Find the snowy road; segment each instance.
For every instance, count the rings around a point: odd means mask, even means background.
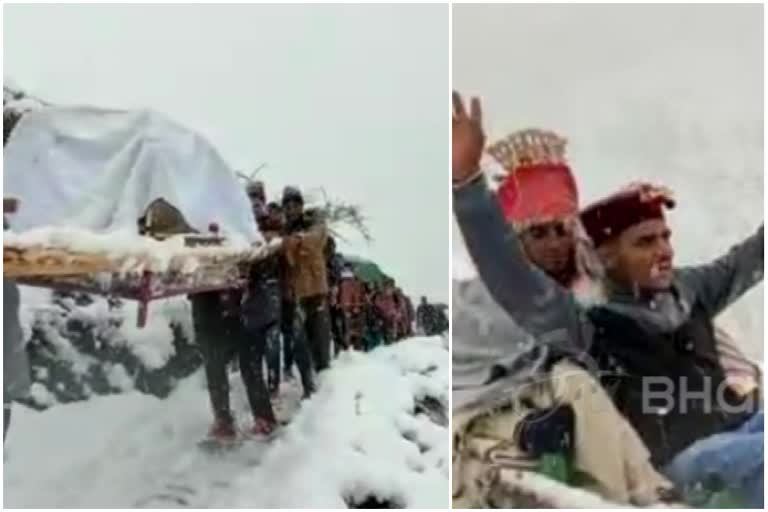
[[[56,406],[41,413],[17,407],[6,444],[4,474],[5,507],[63,508],[250,507],[260,508],[289,507],[339,508],[372,497],[410,507],[441,508],[448,505],[449,443],[447,426],[438,425],[418,411],[417,402],[430,397],[447,404],[448,384],[448,353],[441,339],[417,338],[367,354],[344,353],[329,372],[321,376],[321,389],[312,400],[299,404],[300,389],[292,385],[284,386],[278,416],[292,420],[279,437],[269,443],[247,442],[239,449],[220,454],[207,454],[195,446],[208,427],[207,396],[199,374],[187,380],[165,401],[137,393],[94,398],[86,402]],[[243,389],[235,380],[234,405],[240,412],[246,408]]]

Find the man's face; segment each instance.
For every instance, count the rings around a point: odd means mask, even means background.
[[[265,207],[264,203],[257,199],[251,198],[251,206],[254,217],[257,221],[265,212]]]
[[[283,213],[281,208],[275,207],[268,207],[267,210],[268,221],[270,226],[274,226],[276,228],[281,228],[283,224]]]
[[[671,286],[673,275],[673,261],[674,253],[671,243],[671,232],[665,219],[654,219],[642,222],[625,230],[612,244],[609,249],[606,269],[610,277],[622,285],[636,289],[657,291],[666,289]]]
[[[256,182],[249,187],[247,194],[252,203],[255,201],[257,201],[263,204],[266,203],[266,197],[262,182]]]
[[[299,219],[303,213],[303,205],[300,201],[290,200],[284,204],[284,210],[286,218],[289,222],[293,222]]]
[[[526,253],[531,262],[549,275],[558,277],[571,270],[573,262],[575,242],[571,224],[564,221],[555,221],[530,226],[521,233],[521,240]]]

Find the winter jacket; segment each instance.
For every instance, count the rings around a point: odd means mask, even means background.
[[[651,452],[651,459],[656,467],[663,467],[677,454],[697,440],[738,427],[756,411],[758,401],[737,394],[727,384],[725,374],[718,357],[715,334],[711,319],[701,303],[695,303],[692,308],[689,318],[678,328],[668,332],[650,332],[630,317],[603,307],[590,308],[588,315],[596,330],[590,352],[602,373],[602,384],[610,391],[617,407],[635,428]],[[720,396],[719,400],[701,400],[705,396]]]
[[[329,284],[331,287],[335,287],[339,285],[342,279],[343,269],[345,263],[344,258],[340,253],[332,252],[326,248],[325,254],[326,260],[326,267]]]
[[[339,284],[338,304],[341,309],[345,311],[362,310],[365,300],[365,294],[362,282],[354,276],[352,277],[342,277]]]
[[[17,285],[12,281],[4,280],[4,315],[3,332],[4,354],[4,399],[6,403],[24,397],[29,391],[31,384],[31,371],[19,318],[20,300],[20,293]]]
[[[253,264],[250,270],[248,284],[245,291],[241,308],[241,313],[244,325],[249,331],[264,330],[270,326],[278,323],[281,317],[282,295],[280,280],[280,254],[273,254],[264,259]]]
[[[466,281],[454,281],[452,285],[452,306],[453,328],[451,339],[452,377],[452,409],[454,414],[491,411],[515,400],[518,393],[525,389],[524,384],[545,374],[545,365],[550,350],[549,346],[537,344],[533,336],[523,330],[516,321],[493,300],[482,280],[477,278]],[[426,332],[432,332],[434,323],[433,306],[423,304],[418,307],[421,328]]]
[[[585,357],[597,338],[598,353],[621,343],[621,335],[602,313],[609,312],[630,321],[649,338],[656,336],[672,337],[681,329],[699,329],[697,336],[703,336],[700,318],[693,320],[692,311],[700,311],[706,320],[703,330],[711,330],[712,319],[763,278],[763,226],[751,237],[711,264],[677,270],[671,288],[648,297],[609,287],[606,303],[600,305],[600,311],[594,311],[592,306],[579,304],[573,294],[559,286],[541,271],[530,264],[514,231],[507,226],[498,204],[482,178],[454,191],[454,210],[467,247],[491,296],[537,344],[559,353],[572,355],[575,359],[589,362],[591,358]],[[669,355],[683,371],[696,371],[701,360],[689,353]],[[643,366],[644,377],[664,376],[659,372]],[[707,345],[706,341],[699,339],[697,343]],[[639,432],[644,439],[648,432]]]
[[[191,304],[193,324],[196,334],[206,336],[216,336],[236,330],[241,324],[241,309],[242,291],[237,289],[230,290],[202,292],[189,295]]]
[[[318,220],[311,223],[307,221],[301,226],[292,228],[284,239],[284,247],[288,282],[295,298],[299,300],[320,295],[328,295],[329,289],[325,251],[325,246],[328,236],[325,224]]]
[[[427,326],[432,322],[433,312],[433,307],[428,304],[420,303],[416,310],[416,322],[418,327],[425,331],[427,330]]]

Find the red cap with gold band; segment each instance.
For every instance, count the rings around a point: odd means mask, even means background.
[[[490,146],[488,152],[506,171],[502,176],[497,178],[501,183],[496,193],[506,220],[520,227],[536,223],[547,222],[576,216],[578,212],[578,192],[572,172],[565,159],[565,139],[552,132],[530,129],[514,133]]]
[[[627,229],[643,221],[664,218],[664,208],[674,208],[675,202],[669,189],[645,183],[633,184],[619,192],[595,203],[584,209],[580,215],[581,221],[594,246],[598,247],[620,235]]]

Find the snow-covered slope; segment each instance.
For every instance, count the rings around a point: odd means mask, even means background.
[[[344,353],[321,378],[319,393],[307,402],[298,403],[299,389],[284,385],[279,416],[292,421],[272,443],[246,443],[240,450],[218,455],[205,454],[196,447],[210,420],[206,393],[200,373],[186,379],[166,401],[135,393],[93,398],[87,402],[59,405],[40,413],[17,406],[6,445],[4,472],[4,505],[10,507],[251,507],[256,508],[287,507],[340,508],[372,498],[403,506],[440,509],[448,506],[449,440],[447,425],[440,424],[440,410],[447,411],[449,366],[446,342],[439,338],[413,338],[368,354]],[[237,379],[232,379],[240,421],[246,422],[244,393]]]

